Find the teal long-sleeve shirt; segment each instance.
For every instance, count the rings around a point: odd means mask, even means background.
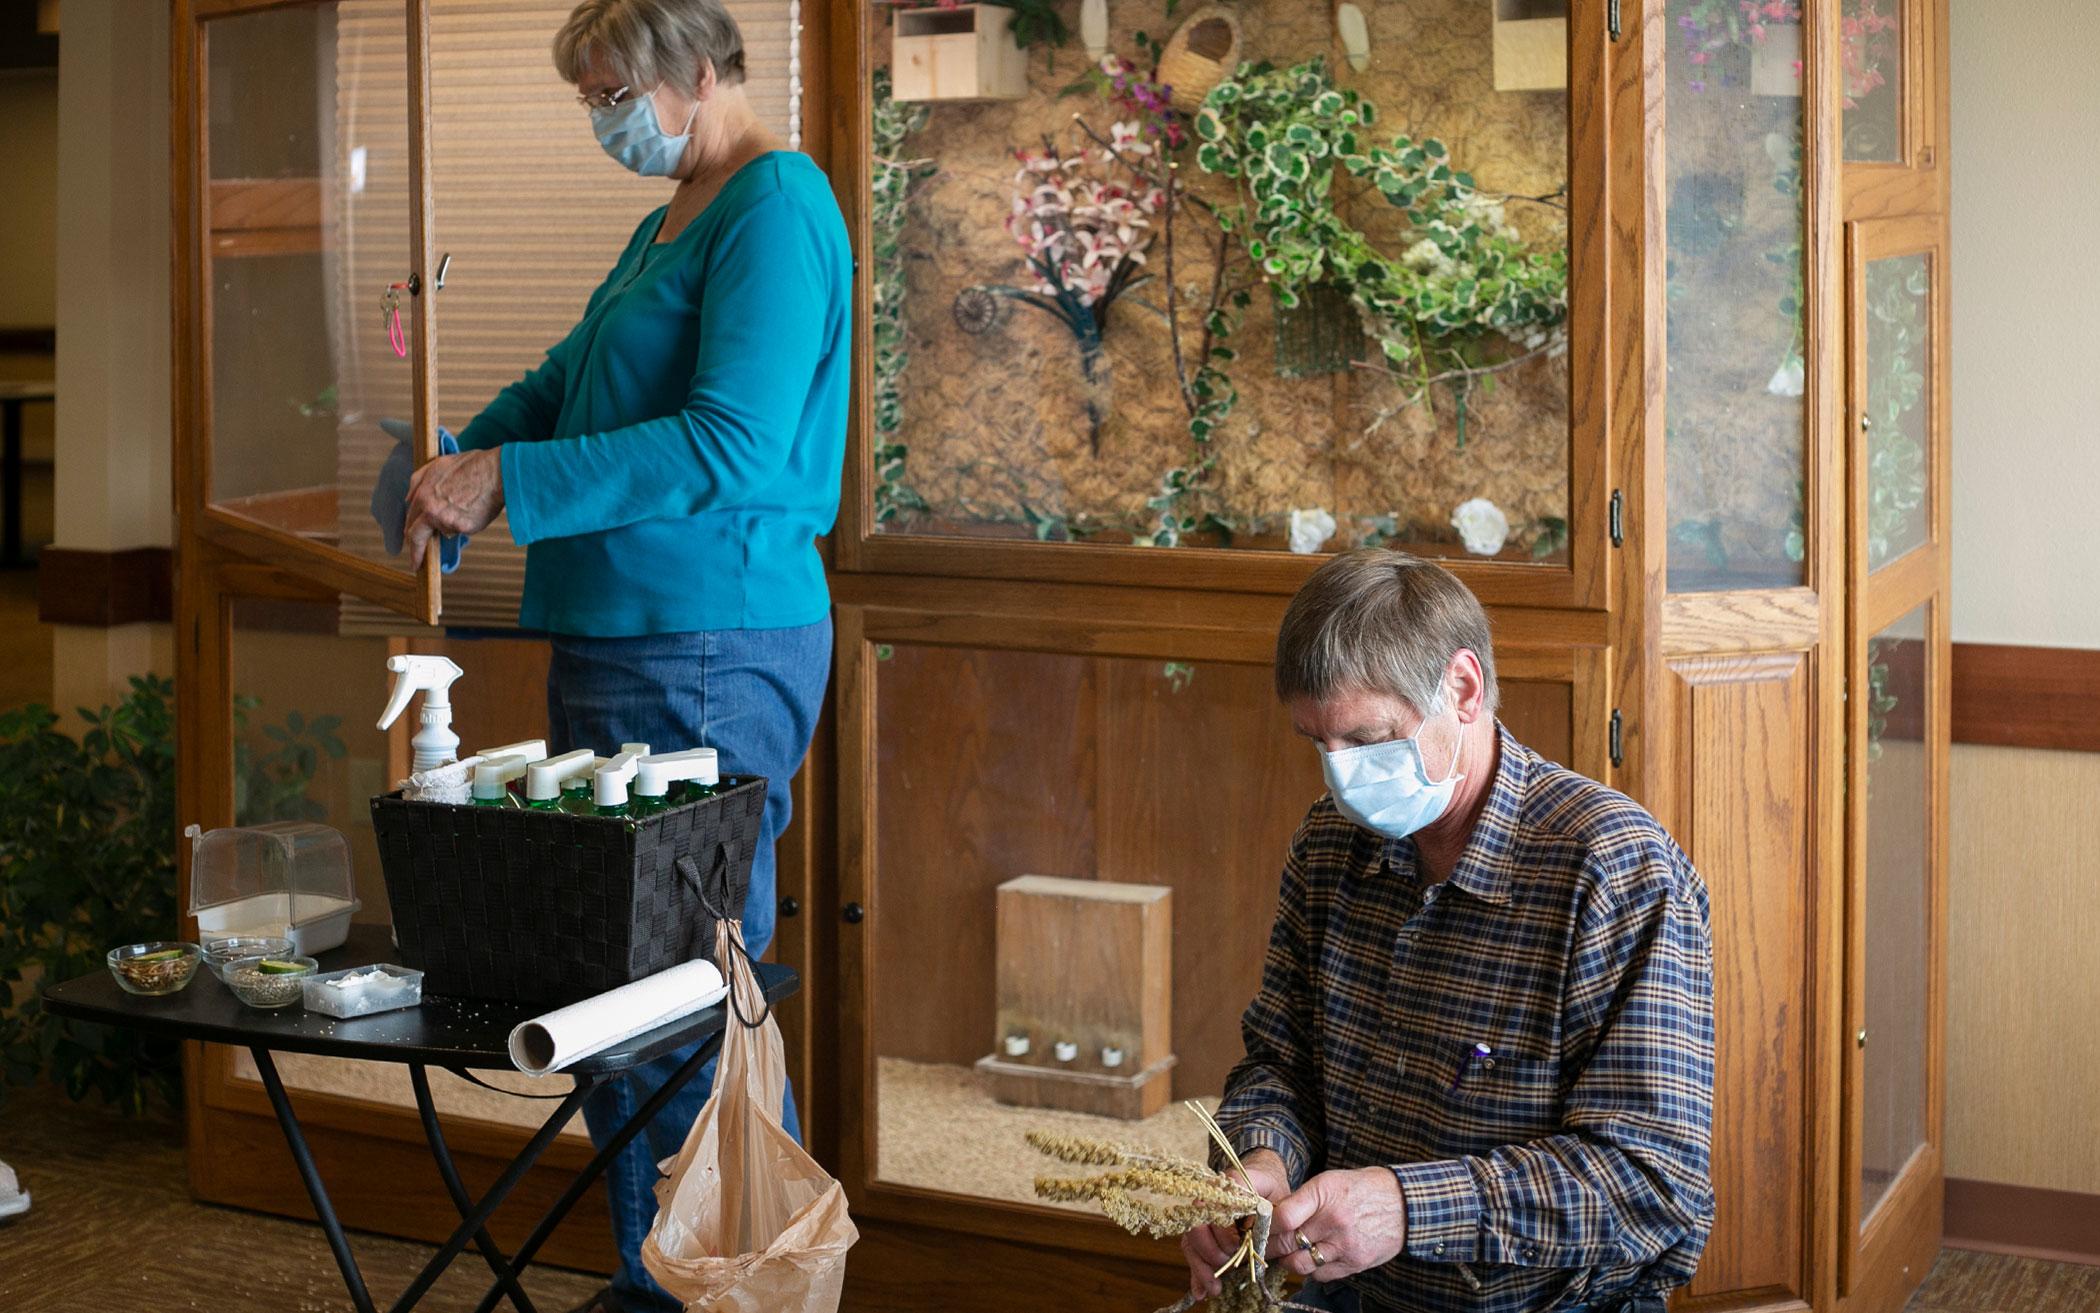
[[[824,174],[804,154],[781,151],[760,156],[735,173],[701,214],[670,242],[655,242],[665,211],[647,215],[574,329],[529,374],[500,393],[460,435],[462,449],[499,447],[511,535],[529,550],[520,624],[547,632],[607,637],[808,624],[828,614],[829,594],[814,539],[832,529],[838,506],[850,377],[852,263],[844,222]]]

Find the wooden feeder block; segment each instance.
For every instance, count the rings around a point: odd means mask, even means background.
[[[1210,91],[1234,72],[1240,59],[1241,35],[1238,19],[1232,11],[1219,5],[1209,5],[1191,14],[1164,46],[1154,77],[1168,87],[1171,106],[1191,115],[1199,109]]]
[[[1567,86],[1567,0],[1489,0],[1493,7],[1493,60],[1494,86],[1497,91],[1565,90]]]
[[[891,73],[894,99],[901,101],[952,101],[1018,99],[1027,94],[1026,53],[1016,45],[1011,29],[1013,10],[997,5],[961,5],[953,8],[901,9],[893,14]]]
[[[1136,1121],[1165,1107],[1176,1058],[1170,1050],[1172,891],[1168,887],[1026,875],[998,886],[996,923],[997,1032],[992,1053],[976,1064],[999,1103],[1059,1109]]]

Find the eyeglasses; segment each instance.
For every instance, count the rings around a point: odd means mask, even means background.
[[[591,109],[608,109],[613,108],[624,102],[632,94],[629,86],[623,85],[614,89],[584,94],[578,94],[575,98],[578,104]]]

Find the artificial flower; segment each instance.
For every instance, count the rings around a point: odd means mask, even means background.
[[[1306,509],[1292,508],[1289,513],[1288,539],[1290,551],[1300,554],[1316,554],[1334,534],[1337,520],[1325,508],[1315,507]]]
[[[1458,531],[1465,549],[1475,555],[1492,556],[1500,552],[1509,535],[1510,525],[1505,513],[1486,498],[1476,497],[1460,504],[1452,513],[1451,524]]]

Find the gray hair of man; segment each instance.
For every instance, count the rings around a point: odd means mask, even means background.
[[[712,67],[719,85],[732,86],[744,82],[744,44],[739,27],[720,0],[585,0],[577,5],[554,38],[553,55],[556,68],[565,81],[580,83],[596,58],[640,91],[670,83],[687,90],[698,85],[702,67]]]
[[[1286,703],[1305,696],[1319,701],[1350,690],[1398,696],[1425,719],[1446,711],[1445,671],[1459,650],[1473,651],[1482,671],[1486,709],[1491,712],[1500,704],[1489,623],[1477,598],[1454,574],[1430,561],[1390,549],[1364,548],[1334,557],[1315,572],[1292,599],[1278,633],[1274,668],[1275,692]]]

